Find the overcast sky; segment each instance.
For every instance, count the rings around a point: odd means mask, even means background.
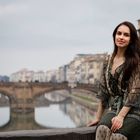
[[[0,75],[9,75],[24,68],[36,71],[41,70],[46,71],[52,69],[56,69],[60,66],[67,64],[79,53],[87,54],[88,53],[93,54],[97,53],[112,52],[113,46],[112,37],[112,33],[115,27],[121,22],[127,20],[131,22],[138,28],[137,20],[140,19],[140,0],[75,0],[0,0]]]

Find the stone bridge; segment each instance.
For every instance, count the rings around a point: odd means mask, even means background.
[[[70,91],[70,88],[66,82],[64,83],[41,83],[17,82],[18,83],[11,82],[5,83],[7,82],[1,82],[0,85],[0,93],[5,95],[9,97],[11,110],[13,111],[20,112],[29,112],[34,110],[34,99],[38,96],[42,95],[42,94],[57,90],[61,90],[65,89]],[[94,93],[94,89],[93,85],[78,84],[75,88],[83,89],[93,91]]]

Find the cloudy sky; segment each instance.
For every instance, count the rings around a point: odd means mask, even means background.
[[[44,71],[52,69],[56,69],[60,66],[67,64],[77,55],[75,54],[83,53],[85,54],[90,53],[94,54],[97,53],[112,52],[113,45],[112,40],[112,33],[116,25],[123,21],[127,20],[131,22],[138,28],[137,20],[140,19],[140,0],[97,0],[0,0],[0,75],[9,75],[14,72],[21,70],[23,68],[36,71],[42,70]]]

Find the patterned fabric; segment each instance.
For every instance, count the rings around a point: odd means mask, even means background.
[[[108,127],[104,125],[101,125],[97,128],[96,133],[96,140],[110,140],[111,132],[111,131]]]
[[[135,73],[133,73],[128,82],[124,83],[122,83],[123,71],[124,64],[123,64],[116,68],[114,75],[111,74],[112,60],[110,55],[109,57],[107,57],[104,63],[103,68],[100,84],[100,90],[97,95],[97,98],[101,99],[105,108],[109,108],[117,114],[118,114],[120,110],[123,106],[127,106],[132,108],[128,114],[128,115],[137,119],[140,120],[140,63]]]
[[[96,136],[97,136],[99,137],[97,138],[101,138],[102,136],[102,139],[103,140],[104,140],[106,135],[111,136],[113,135],[115,138],[114,134],[122,134],[120,135],[124,136],[128,138],[128,140],[140,140],[140,121],[136,119],[131,117],[127,117],[124,119],[123,126],[114,133],[112,133],[110,134],[111,129],[110,131],[110,129],[112,125],[112,118],[116,116],[115,112],[108,112],[104,114],[101,119],[96,128]],[[99,136],[98,135],[101,133],[107,133],[101,136]],[[102,127],[99,126],[106,126],[102,128]],[[98,139],[96,139],[96,140],[100,140]],[[108,131],[107,129],[108,127]],[[98,129],[99,128],[101,129]],[[99,130],[101,131],[98,131]],[[103,137],[104,136],[104,139]]]
[[[106,126],[105,125],[101,125],[97,128],[96,133],[96,140],[127,140],[127,136],[126,138],[124,135],[117,133],[112,133],[110,129]]]

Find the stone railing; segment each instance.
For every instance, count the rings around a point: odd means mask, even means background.
[[[4,132],[0,132],[0,140],[95,140],[95,127],[83,127],[81,128],[70,128],[64,129],[66,128],[54,129],[38,130],[22,130],[14,131]]]

